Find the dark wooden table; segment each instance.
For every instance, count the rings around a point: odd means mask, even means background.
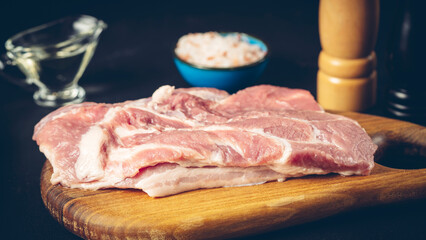
[[[269,45],[272,53],[270,63],[258,82],[307,89],[315,94],[317,59],[320,48],[318,33],[318,1],[276,1],[248,1],[182,2],[134,3],[125,1],[115,4],[98,1],[76,1],[60,4],[55,1],[17,2],[3,4],[0,16],[0,42],[6,41],[8,37],[21,30],[67,15],[82,13],[92,15],[105,21],[109,26],[102,36],[96,53],[80,82],[87,91],[87,100],[98,102],[116,102],[147,97],[159,86],[167,84],[183,87],[189,86],[180,76],[172,62],[172,48],[180,36],[189,32],[222,31],[237,31],[249,33],[264,39]],[[40,194],[40,172],[45,159],[31,139],[34,125],[53,109],[38,107],[33,101],[31,93],[0,79],[0,125],[2,190],[2,239],[79,239],[55,221],[43,205]],[[344,213],[318,221],[256,236],[251,236],[247,239],[426,239],[426,200],[405,202]],[[381,24],[376,50],[379,60],[379,95],[378,104],[366,112],[382,116],[383,94],[386,84],[386,73],[383,61],[388,29],[391,23],[393,1],[383,1],[381,8]]]

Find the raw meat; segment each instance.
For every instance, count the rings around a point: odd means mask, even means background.
[[[374,166],[373,155],[377,147],[357,122],[342,116],[325,113],[308,91],[265,85],[248,88],[232,95],[220,90],[208,88],[175,89],[170,86],[162,86],[149,98],[115,104],[105,104],[85,103],[61,108],[48,115],[35,126],[33,139],[39,144],[41,150],[53,166],[52,183],[69,187],[95,190],[102,188],[138,188],[155,198],[201,188],[250,185],[313,174],[368,175]]]

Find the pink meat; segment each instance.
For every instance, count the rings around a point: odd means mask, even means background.
[[[103,104],[87,103],[60,108],[43,119],[35,127],[33,139],[37,141],[41,150],[53,166],[52,184],[60,183],[64,186],[94,190],[101,188],[139,188],[155,198],[201,188],[250,185],[312,174],[338,173],[342,175],[368,175],[374,166],[373,154],[377,148],[362,128],[354,121],[345,117],[323,112],[310,93],[304,90],[262,85],[248,88],[232,95],[216,89],[202,88],[175,89],[164,85],[149,98],[115,104]]]
[[[50,114],[40,121],[35,127],[33,140],[34,138],[42,151],[50,161],[55,170],[52,176],[52,183],[74,181],[76,177],[74,166],[80,151],[78,144],[81,140],[81,136],[87,132],[91,126],[102,120],[105,114],[109,110],[109,105],[101,104],[84,103],[76,105],[64,107]],[[101,151],[99,148],[95,150]]]
[[[229,97],[220,104],[215,109],[221,112],[225,112],[231,114],[256,110],[268,110],[275,111],[290,110],[294,109],[299,110],[304,110],[321,111],[321,107],[316,102],[313,97],[308,91],[300,89],[292,89],[267,85],[259,85],[261,86],[250,87],[240,91]]]

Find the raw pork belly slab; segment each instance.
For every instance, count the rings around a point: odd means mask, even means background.
[[[264,85],[244,89],[233,95],[220,90],[209,88],[198,88],[176,89],[170,86],[162,86],[149,98],[114,104],[85,103],[61,108],[44,117],[35,127],[33,138],[53,167],[52,184],[60,184],[66,187],[96,190],[102,188],[139,188],[155,198],[201,188],[254,185],[272,181],[283,181],[288,178],[313,174],[368,175],[374,166],[373,155],[377,147],[357,122],[342,116],[325,113],[315,101],[311,94],[304,90]]]

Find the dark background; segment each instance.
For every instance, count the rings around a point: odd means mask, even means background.
[[[237,31],[252,34],[266,41],[271,49],[270,63],[258,82],[307,89],[315,96],[316,86],[317,58],[321,49],[318,33],[318,1],[311,0],[293,1],[164,1],[153,2],[132,1],[41,1],[10,1],[0,4],[0,43],[5,42],[12,35],[25,29],[69,15],[88,14],[103,20],[108,24],[108,28],[102,35],[95,54],[80,82],[87,91],[87,101],[116,102],[147,97],[159,86],[169,84],[178,87],[189,87],[176,70],[172,60],[172,50],[179,37],[190,32],[223,31]],[[32,94],[0,78],[0,125],[2,190],[2,224],[4,239],[77,239],[51,217],[41,201],[39,183],[40,172],[45,159],[31,138],[34,125],[53,109],[39,107],[33,103]],[[422,200],[363,209],[342,214],[318,221],[250,238],[293,239],[426,239],[426,203]],[[380,27],[376,48],[378,59],[378,104],[365,112],[385,116],[383,109],[385,99],[384,94],[388,80],[385,64],[387,47],[390,31],[394,23],[393,15],[397,8],[394,0],[381,1]],[[0,47],[0,53],[4,53],[4,48]]]

